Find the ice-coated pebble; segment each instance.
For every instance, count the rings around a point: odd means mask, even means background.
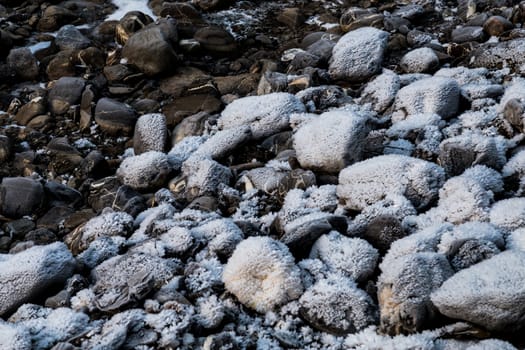
[[[376,268],[379,256],[378,251],[374,248],[365,240],[358,238],[352,238],[346,237],[336,231],[333,231],[320,237],[313,245],[310,254],[311,259],[318,259],[324,262],[327,266],[329,271],[346,276],[358,282],[364,281],[373,273]]]
[[[370,296],[356,286],[355,282],[350,278],[337,275],[330,275],[328,278],[320,280],[306,290],[299,300],[299,311],[304,318],[314,327],[320,330],[341,335],[362,330],[368,326],[377,322],[377,308]]]
[[[122,183],[131,187],[136,190],[142,190],[157,189],[166,183],[171,170],[167,155],[161,152],[154,151],[150,151],[139,155],[130,157],[123,160],[120,166],[117,170],[116,175]]]
[[[352,99],[345,92],[342,88],[336,85],[322,85],[308,88],[300,91],[295,95],[306,107],[309,112],[320,112],[332,107],[340,107],[346,103],[350,103]]]
[[[435,69],[439,66],[439,59],[435,52],[432,49],[425,47],[410,51],[401,58],[399,65],[407,73],[423,73],[430,72]]]
[[[86,267],[93,269],[98,265],[104,261],[119,254],[120,251],[124,248],[126,239],[120,236],[106,237],[103,236],[96,239],[90,243],[84,251],[77,256],[77,260]]]
[[[506,241],[506,248],[509,249],[513,250],[517,250],[525,252],[525,228],[521,228],[515,230],[508,235]]]
[[[454,273],[448,261],[443,254],[422,252],[409,254],[395,259],[386,260],[380,264],[381,272],[378,281],[378,299],[380,310],[381,329],[391,335],[403,333],[414,333],[427,327],[434,321],[438,314],[430,299],[431,292],[435,290]]]
[[[301,101],[292,94],[279,92],[260,96],[251,96],[238,99],[229,104],[222,112],[218,122],[219,127],[223,129],[228,129],[246,125],[250,126],[252,136],[256,139],[263,138],[284,130],[289,126],[289,117],[291,113],[298,113],[306,111],[305,107]]]
[[[12,311],[22,304],[42,295],[47,289],[65,282],[73,273],[76,263],[72,255],[67,248],[65,244],[58,242],[47,245],[33,247],[13,255],[0,255],[0,281],[4,281],[0,285],[0,316]]]
[[[384,53],[386,48],[389,35],[387,32],[371,27],[364,27],[349,32],[340,38],[332,50],[332,56],[329,66],[329,73],[333,80],[346,80],[354,82],[363,81],[380,72]]]
[[[223,266],[216,256],[209,258],[205,258],[197,262],[191,262],[187,264],[184,273],[185,280],[184,280],[188,296],[193,298],[197,298],[211,294],[223,290],[223,284],[221,279],[223,274]]]
[[[360,103],[370,103],[374,111],[381,113],[385,111],[394,101],[397,93],[401,86],[399,76],[391,70],[383,69],[382,73],[366,84],[361,95]]]
[[[41,183],[31,178],[21,177],[4,177],[0,185],[0,213],[5,216],[12,218],[19,218],[25,215],[30,215],[34,213],[34,211],[41,207],[44,202],[44,190]]]
[[[337,196],[344,201],[345,208],[360,210],[381,200],[390,195],[401,195],[410,200],[416,209],[422,209],[436,199],[438,192],[444,181],[445,175],[443,169],[435,164],[420,159],[399,155],[384,155],[365,160],[350,166],[342,170],[339,175],[339,184],[337,188]]]
[[[457,112],[459,105],[460,89],[458,83],[453,79],[441,77],[434,77],[430,78],[418,80],[400,89],[397,94],[394,106],[395,111],[392,117],[393,121],[401,120],[412,114],[423,113],[435,113],[446,119],[453,117]]]
[[[331,173],[337,173],[346,166],[362,159],[363,148],[364,140],[370,130],[368,115],[344,110],[325,112],[310,122],[300,127],[293,136],[293,142],[299,163],[304,168]]]
[[[523,327],[525,310],[525,256],[525,252],[513,251],[505,251],[489,259],[458,272],[450,278],[438,289],[432,293],[431,299],[441,313],[451,318],[459,319],[474,323],[491,331],[515,331]]]
[[[230,169],[215,161],[210,159],[197,157],[191,157],[183,163],[182,168],[183,175],[186,177],[185,192],[186,199],[192,200],[199,196],[216,194],[220,184],[229,184],[232,174]]]
[[[133,140],[133,145],[135,156],[149,151],[154,151],[163,152],[167,141],[168,133],[166,122],[166,118],[163,114],[157,113],[153,113],[151,114],[146,114],[139,117],[135,125]]]
[[[503,230],[508,232],[525,227],[525,198],[518,197],[497,201],[490,210],[490,222]]]
[[[190,231],[186,228],[176,226],[159,236],[160,240],[164,243],[167,254],[171,254],[178,257],[182,257],[192,250],[195,245],[195,240],[193,236]]]
[[[267,237],[251,237],[238,244],[233,254],[228,261],[224,269],[222,278],[227,290],[236,296],[241,303],[259,312],[264,313],[291,300],[299,298],[304,292],[299,269],[295,264],[294,259],[284,244]]]
[[[150,292],[161,287],[175,272],[174,263],[169,260],[160,258],[145,254],[127,253],[129,254],[114,257],[105,261],[92,270],[92,276],[95,282],[92,288],[95,295],[95,303],[97,308],[103,311],[109,311],[116,310],[122,306],[141,300]]]
[[[461,135],[445,139],[439,146],[440,152],[438,160],[449,176],[459,175],[472,166],[480,164],[496,169],[501,169],[506,163],[507,142],[502,136],[485,136],[479,133],[473,132],[465,132]]]

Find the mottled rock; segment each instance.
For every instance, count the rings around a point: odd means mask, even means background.
[[[451,34],[451,40],[454,42],[459,44],[474,41],[481,42],[485,41],[486,37],[486,33],[481,26],[465,26],[463,27],[459,27],[453,30]]]
[[[55,43],[59,48],[61,50],[79,50],[87,48],[90,44],[90,40],[81,33],[75,26],[71,25],[66,25],[61,27],[57,34],[55,38]]]
[[[115,38],[118,43],[122,45],[125,45],[131,35],[144,28],[149,24],[153,22],[153,19],[149,16],[139,11],[130,11],[123,16],[119,21],[115,28]]]
[[[21,125],[26,125],[34,118],[40,115],[45,114],[47,110],[46,105],[46,100],[42,97],[35,97],[27,103],[20,108],[16,114],[14,120]]]
[[[394,101],[395,97],[401,86],[399,76],[395,73],[389,70],[384,69],[382,73],[366,84],[361,95],[360,103],[370,103],[374,111],[381,113],[385,111]]]
[[[38,30],[44,32],[50,32],[58,30],[61,26],[72,21],[77,18],[77,15],[73,12],[63,7],[59,6],[51,5],[46,8],[43,13],[42,16],[38,22],[37,27]]]
[[[490,69],[497,69],[506,66],[514,70],[520,71],[521,67],[525,62],[525,57],[521,54],[525,48],[525,38],[519,38],[511,40],[494,43],[488,43],[481,46],[477,49],[471,52],[466,61],[470,67],[484,67]]]
[[[504,33],[514,28],[514,24],[504,17],[500,16],[491,16],[484,22],[483,27],[484,31],[488,33],[491,36],[500,36]]]

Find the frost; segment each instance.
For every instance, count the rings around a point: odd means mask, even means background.
[[[498,112],[503,112],[504,108],[508,102],[512,99],[517,99],[523,101],[525,94],[525,79],[520,77],[515,77],[507,87],[506,85],[505,92],[500,100]]]
[[[324,262],[332,273],[338,273],[351,278],[358,282],[366,280],[375,270],[379,256],[378,251],[374,248],[365,240],[358,238],[349,238],[342,235],[335,230],[322,236],[314,243],[310,253],[310,259],[318,259]]]
[[[297,154],[297,158],[303,168],[318,170],[325,172],[337,172],[346,166],[362,159],[363,148],[364,140],[370,129],[368,122],[370,117],[368,114],[343,111],[330,111],[322,114],[310,122],[300,127],[293,136],[293,144]],[[316,142],[312,143],[315,138]]]
[[[442,168],[433,163],[419,159],[400,155],[384,155],[368,159],[350,166],[342,170],[339,175],[339,184],[337,188],[337,194],[339,198],[345,201],[345,207],[355,210],[360,210],[381,200],[392,195],[401,195],[410,200],[416,209],[423,208],[432,202],[437,196],[438,190],[444,182],[444,172]]]
[[[166,118],[163,114],[155,113],[150,114],[146,114],[139,117],[135,124],[134,139],[134,149],[136,155],[150,151],[156,151],[160,152],[164,151],[165,144],[168,133],[166,123]]]
[[[188,264],[185,271],[185,281],[186,287],[192,294],[199,295],[206,295],[223,286],[221,278],[223,273],[223,266],[217,258],[213,257],[212,258],[202,259],[201,261]]]
[[[197,149],[192,156],[195,156],[217,160],[221,159],[227,156],[234,150],[251,139],[252,136],[250,126],[242,126],[233,127],[229,129],[218,131],[210,137],[202,144]]]
[[[195,240],[193,236],[190,231],[186,228],[176,226],[159,236],[160,240],[164,243],[167,254],[173,254],[176,256],[184,256],[193,248],[195,244]]]
[[[86,249],[90,243],[100,237],[109,237],[118,236],[127,237],[131,232],[133,228],[133,217],[125,212],[116,212],[111,211],[103,213],[89,220],[82,229],[81,246],[81,250]]]
[[[511,181],[516,192],[516,196],[522,196],[525,192],[525,149],[513,155],[505,165],[502,170],[502,174],[503,178],[510,182]]]
[[[192,232],[197,236],[201,236],[208,242],[209,249],[220,256],[229,256],[234,250],[237,244],[244,238],[244,234],[234,222],[230,219],[221,219],[210,221],[196,228]]]
[[[525,198],[511,198],[495,202],[490,211],[490,222],[505,231],[513,231],[525,227]]]
[[[329,73],[334,80],[363,81],[380,72],[383,59],[383,55],[386,48],[389,35],[387,32],[371,27],[363,27],[347,33],[341,37],[332,50],[332,55],[329,66]]]
[[[174,217],[175,212],[175,208],[169,204],[165,203],[160,205],[156,207],[150,208],[142,212],[136,217],[134,222],[134,226],[138,226],[134,233],[129,237],[128,242],[131,243],[138,243],[148,239],[151,232],[156,223],[166,219],[170,219]]]
[[[91,289],[82,289],[74,296],[70,299],[71,304],[71,308],[76,311],[88,311],[90,312],[96,310],[95,301],[96,296]]]
[[[507,237],[506,248],[512,250],[519,250],[525,252],[525,228],[521,228],[519,229],[515,230]]]
[[[124,159],[121,164],[116,173],[117,176],[122,183],[131,187],[136,190],[146,190],[161,187],[167,180],[167,178],[172,169],[168,161],[167,155],[161,152],[151,151],[145,153]]]
[[[225,129],[235,128],[240,126],[249,125],[254,138],[259,139],[274,134],[287,128],[289,121],[289,117],[291,113],[298,113],[306,111],[305,106],[294,95],[287,93],[272,93],[267,95],[257,96],[251,96],[238,99],[234,101],[225,108],[218,120],[218,124],[220,128]]]
[[[491,331],[505,331],[510,332],[519,328],[523,325],[525,309],[525,258],[525,253],[517,251],[506,251],[492,257],[457,273],[449,279],[436,291],[432,295],[432,300],[441,313],[449,317],[468,321],[486,328]]]
[[[31,350],[32,348],[30,335],[29,330],[16,324],[14,324],[0,320],[0,348],[4,350]]]
[[[469,84],[486,85],[490,84],[492,82],[485,77],[489,74],[489,70],[485,68],[478,68],[470,69],[466,67],[455,67],[451,68],[442,68],[435,73],[434,76],[451,78],[455,80],[461,86]]]
[[[394,110],[396,111],[392,117],[392,121],[398,121],[404,119],[409,115],[421,113],[435,113],[446,119],[453,117],[457,112],[459,104],[460,91],[459,86],[456,81],[448,78],[436,77],[426,79],[422,79],[400,89],[396,97],[394,105]]]
[[[439,67],[439,59],[434,51],[431,48],[423,47],[422,48],[418,48],[408,52],[401,59],[399,64],[402,69],[406,72],[411,73],[419,73],[428,72],[433,70]]]
[[[369,295],[357,287],[351,279],[332,274],[328,279],[322,279],[306,290],[299,300],[300,308],[300,312],[306,320],[316,328],[337,334],[353,333],[377,322],[377,309]]]
[[[225,317],[225,307],[221,301],[215,295],[211,295],[213,296],[198,298],[196,304],[197,304],[196,313],[195,317],[198,323],[207,329],[217,328]]]
[[[229,184],[232,174],[230,169],[213,160],[196,157],[195,158],[191,157],[182,164],[182,171],[186,178],[186,196],[189,200],[199,196],[215,194],[220,184]]]
[[[125,238],[121,237],[100,237],[90,243],[87,249],[77,256],[78,261],[87,267],[91,269],[95,267],[104,261],[114,256],[116,256],[125,245]]]
[[[345,340],[345,345],[348,349],[365,350],[405,350],[409,349],[426,350],[435,350],[434,341],[435,335],[430,332],[426,332],[414,335],[398,335],[394,337],[390,337],[387,335],[380,335],[375,327],[369,327],[358,333],[348,335]]]
[[[368,83],[364,88],[359,101],[361,103],[371,103],[374,111],[381,113],[385,111],[394,101],[396,95],[400,88],[400,79],[398,75],[391,70],[383,69],[383,72]]]
[[[299,298],[303,291],[299,268],[295,265],[293,256],[289,253],[288,249],[284,244],[267,237],[251,237],[238,244],[233,254],[224,268],[223,279],[227,290],[234,294],[243,304],[262,313],[270,310],[291,300]]]
[[[145,323],[159,334],[160,338],[157,342],[158,346],[162,348],[176,348],[182,345],[182,337],[189,328],[191,324],[191,320],[194,313],[194,309],[192,305],[187,305],[173,302],[170,309],[166,309],[157,314],[147,314],[144,319]]]
[[[405,119],[394,123],[387,131],[387,136],[391,138],[399,138],[409,140],[415,144],[417,149],[421,151],[426,155],[431,156],[439,152],[439,145],[443,137],[441,130],[445,123],[438,114],[415,114],[409,116]]]
[[[203,136],[187,136],[179,142],[174,145],[167,155],[168,161],[174,170],[180,170],[183,164],[205,141],[207,137]]]
[[[501,232],[494,226],[488,223],[476,222],[467,222],[467,223],[454,227],[452,230],[444,232],[441,238],[441,240],[438,246],[438,252],[446,255],[451,253],[456,248],[455,246],[469,240],[482,240],[491,242],[501,249],[505,247],[505,241]]]

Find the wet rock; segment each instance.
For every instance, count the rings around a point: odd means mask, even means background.
[[[399,194],[410,200],[416,209],[426,207],[437,198],[438,192],[444,182],[445,176],[443,169],[435,164],[415,158],[398,155],[383,155],[360,162],[343,169],[339,175],[339,184],[337,188],[337,195],[348,209],[360,210],[392,194]]]
[[[0,212],[4,215],[11,218],[18,218],[23,216],[32,214],[41,207],[44,201],[44,192],[41,183],[30,178],[20,177],[4,177],[0,185]]]
[[[293,138],[298,161],[303,168],[332,173],[338,172],[345,167],[362,159],[362,148],[363,142],[370,129],[368,124],[369,120],[369,115],[357,111],[345,110],[326,112],[315,119],[298,129]],[[314,147],[311,141],[313,139],[320,140]]]
[[[523,316],[522,303],[518,302],[524,298],[523,281],[525,277],[522,267],[525,260],[524,252],[507,251],[459,272],[446,281],[441,287],[432,294],[432,300],[441,313],[449,317],[468,321],[492,331],[510,331],[517,330],[523,327]],[[513,307],[509,308],[507,303],[512,303]]]
[[[52,139],[47,146],[47,149],[50,155],[51,161],[48,166],[50,170],[55,172],[58,174],[62,174],[73,171],[79,166],[82,161],[82,157],[80,153],[77,149],[70,145],[66,137]]]
[[[11,236],[16,239],[22,239],[27,233],[35,228],[35,223],[31,220],[26,219],[23,218],[6,223],[3,227],[4,231]]]
[[[3,255],[1,263],[2,267],[0,270],[1,280],[5,282],[0,285],[0,299],[2,300],[0,310],[0,315],[4,315],[12,311],[25,302],[29,302],[35,298],[39,297],[50,288],[63,282],[72,275],[75,267],[75,261],[65,245],[62,243],[54,243],[49,245],[32,247],[20,253],[12,255]]]
[[[486,40],[486,34],[482,27],[478,26],[466,26],[464,27],[459,27],[453,30],[451,34],[451,40],[456,43],[465,43],[473,41],[482,42]]]
[[[151,25],[137,32],[130,37],[122,49],[122,56],[127,59],[127,63],[135,66],[142,72],[150,76],[171,71],[175,68],[177,60],[177,56],[173,46],[177,41],[177,32],[175,26],[171,21],[166,20],[158,25]]]
[[[59,48],[61,50],[78,50],[87,48],[90,44],[90,40],[83,35],[75,26],[71,25],[66,25],[61,27],[57,34],[55,38],[55,43]]]
[[[439,115],[445,119],[453,117],[457,112],[459,105],[460,89],[456,81],[452,79],[439,77],[431,77],[433,78],[421,79],[400,89],[396,97],[394,108],[396,111],[393,116],[393,120],[401,120],[412,114],[423,113],[434,113]]]
[[[241,303],[261,313],[269,311],[282,304],[300,297],[303,291],[299,268],[295,265],[293,257],[284,244],[267,237],[251,237],[238,244],[232,256],[228,261],[224,269],[222,277],[227,290],[235,295]]]
[[[58,79],[51,89],[50,88],[48,99],[51,112],[55,114],[63,114],[67,112],[71,106],[80,102],[81,95],[85,85],[85,80],[81,78],[69,77],[63,77]]]
[[[224,8],[232,4],[233,0],[197,0],[193,1],[193,3],[203,10],[206,11],[210,11],[219,9]]]
[[[42,97],[36,97],[21,107],[16,114],[15,117],[16,122],[22,125],[26,125],[34,118],[40,115],[45,114],[47,110],[46,105],[46,100]]]
[[[306,290],[299,300],[299,312],[312,326],[320,330],[339,335],[357,332],[377,322],[377,309],[369,295],[357,287],[355,283],[349,278],[333,275],[326,279],[322,279]]]
[[[215,93],[211,94],[198,94],[177,98],[171,103],[164,106],[163,111],[167,119],[168,125],[172,126],[176,124],[185,117],[196,114],[200,112],[210,113],[208,114],[218,113],[222,107],[222,102],[216,97]]]
[[[173,263],[167,260],[145,254],[128,254],[114,257],[97,266],[91,273],[95,283],[92,289],[95,295],[95,303],[97,308],[102,311],[113,311],[132,303],[142,300],[146,295],[155,290],[160,288],[164,283],[172,277],[174,268]]]
[[[98,151],[93,151],[84,157],[79,165],[81,174],[83,174],[87,177],[97,180],[103,177],[110,175],[110,169],[106,160],[102,154]]]
[[[141,190],[156,189],[162,186],[167,182],[171,169],[168,162],[166,154],[155,151],[151,151],[138,155],[124,159],[120,166],[117,170],[116,175],[122,183],[131,187],[137,190]]]
[[[488,35],[497,37],[510,30],[514,28],[514,25],[507,19],[501,16],[491,16],[484,22],[483,27],[484,31],[489,34]]]
[[[166,117],[162,114],[146,114],[138,118],[135,128],[133,140],[133,145],[135,156],[150,151],[157,151],[161,152],[164,151],[167,140],[168,132],[166,126]]]
[[[63,7],[59,6],[51,5],[46,8],[43,13],[37,25],[37,29],[42,32],[52,32],[57,30],[64,25],[76,19],[77,15],[73,12]]]
[[[214,82],[218,90],[221,95],[231,94],[235,94],[239,96],[245,96],[250,94],[257,90],[257,86],[259,81],[259,74],[253,74],[247,73],[233,76],[215,77]]]
[[[428,48],[419,48],[409,52],[402,57],[400,62],[400,66],[405,72],[410,73],[422,73],[431,72],[439,67],[439,58],[432,49]]]
[[[95,120],[102,130],[103,131],[111,135],[129,135],[133,132],[137,118],[133,109],[125,104],[109,98],[101,98],[97,103],[95,109]]]
[[[293,29],[294,29],[301,25],[306,19],[302,13],[301,9],[293,7],[295,8],[284,8],[276,18],[277,21]]]
[[[414,253],[399,258],[386,260],[380,265],[382,272],[378,280],[378,300],[380,308],[380,320],[382,330],[391,335],[396,335],[402,333],[414,333],[432,325],[436,320],[439,314],[430,299],[431,293],[439,288],[445,280],[451,277],[454,273],[447,260],[443,255],[434,253]]]
[[[212,26],[208,26],[200,29],[196,31],[194,35],[194,39],[198,41],[201,47],[208,52],[213,53],[227,55],[235,53],[237,49],[237,45],[234,38],[229,32],[224,29],[220,27]]]
[[[347,80],[353,82],[363,81],[380,72],[383,59],[384,52],[386,48],[388,37],[388,33],[371,27],[365,27],[350,32],[341,37],[334,47],[329,69],[332,79],[341,80]]]
[[[227,129],[244,125],[249,125],[251,129],[253,137],[257,139],[274,134],[287,128],[290,114],[297,112],[304,112],[306,107],[293,95],[286,93],[273,93],[266,95],[245,97],[234,101],[224,109],[218,121],[218,125],[223,129]]]
[[[148,25],[153,22],[153,19],[149,16],[139,11],[130,11],[123,16],[119,21],[115,28],[115,38],[118,43],[122,45],[126,44],[130,36],[142,29]]]
[[[76,75],[76,69],[75,65],[74,52],[70,51],[61,51],[56,54],[48,64],[46,68],[46,73],[49,80],[55,80],[61,78],[59,77],[71,76],[71,77]]]
[[[21,80],[28,80],[30,81],[38,79],[39,73],[38,63],[32,52],[27,48],[18,48],[16,49],[11,49],[6,59],[8,65],[16,74]]]

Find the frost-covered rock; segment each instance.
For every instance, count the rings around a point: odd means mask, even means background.
[[[329,271],[346,276],[358,282],[366,280],[374,271],[377,265],[379,255],[376,249],[371,246],[368,242],[362,239],[345,237],[336,231],[333,231],[320,237],[313,245],[310,254],[310,259],[318,259],[324,262],[327,266]]]
[[[200,325],[206,329],[212,329],[218,327],[224,319],[226,312],[226,308],[222,302],[214,295],[208,297],[204,297],[197,299],[197,305],[195,317],[197,321]]]
[[[446,258],[442,254],[422,252],[410,254],[394,259],[385,260],[380,266],[382,272],[378,280],[378,298],[380,309],[381,328],[389,334],[411,333],[422,330],[432,324],[438,314],[430,299],[430,294],[454,273]]]
[[[325,112],[312,121],[300,127],[294,135],[293,141],[298,160],[302,167],[315,170],[332,173],[338,172],[346,166],[362,159],[364,140],[370,130],[368,115],[356,112],[344,111],[342,110]],[[316,143],[311,141],[316,139]]]
[[[332,78],[336,80],[361,81],[366,80],[376,73],[380,72],[384,54],[389,36],[387,32],[371,27],[364,27],[349,32],[339,39],[333,49],[329,67],[329,72]]]
[[[136,190],[142,190],[157,189],[166,183],[171,170],[167,155],[161,152],[154,151],[150,151],[136,156],[129,157],[123,160],[120,166],[117,170],[116,175],[122,183],[131,187]]]
[[[366,84],[361,95],[360,103],[370,103],[374,111],[381,113],[385,111],[393,103],[397,93],[401,86],[399,76],[391,70],[383,69],[382,73]]]
[[[205,239],[208,243],[208,247],[210,251],[215,253],[220,257],[229,257],[233,252],[238,243],[243,240],[244,236],[243,232],[240,229],[231,219],[219,219],[210,221],[192,230],[192,233]]]
[[[205,258],[199,261],[187,264],[184,272],[186,289],[191,297],[198,297],[205,296],[223,289],[223,284],[221,280],[223,270],[223,266],[215,256],[211,258]]]
[[[183,163],[182,168],[182,172],[186,179],[185,187],[184,190],[186,199],[191,200],[199,196],[216,194],[220,184],[229,184],[232,174],[230,169],[215,161],[210,159],[197,157],[192,157]]]
[[[444,181],[444,172],[442,168],[433,163],[415,158],[399,155],[384,155],[368,159],[350,166],[342,170],[339,175],[339,184],[337,188],[337,196],[344,201],[345,208],[356,210],[360,210],[381,200],[391,195],[401,195],[409,199],[416,209],[422,209],[434,201]]]
[[[355,283],[349,278],[336,275],[331,275],[329,278],[320,280],[306,290],[299,300],[300,310],[301,315],[314,327],[321,330],[340,335],[360,331],[368,326],[377,322],[377,309],[369,295],[357,287]]]
[[[28,329],[19,325],[8,322],[4,322],[3,320],[0,320],[0,348],[4,350],[32,350],[31,337]]]
[[[291,300],[299,298],[303,291],[299,268],[295,265],[293,256],[289,252],[285,245],[268,237],[251,237],[238,244],[233,254],[224,268],[223,279],[226,289],[235,295],[242,304],[263,313],[268,311]]]
[[[308,112],[317,113],[333,107],[339,107],[345,104],[352,102],[352,98],[348,96],[342,88],[336,85],[322,85],[308,88],[300,91],[295,95],[306,107]]]
[[[410,73],[421,73],[430,72],[435,69],[439,67],[439,59],[435,52],[432,49],[425,47],[421,48],[418,48],[407,53],[401,58],[399,65],[405,72]]]
[[[511,157],[505,165],[502,170],[502,175],[505,182],[509,184],[510,190],[515,191],[517,196],[522,196],[525,192],[525,150],[522,150]]]
[[[414,228],[419,229],[444,222],[449,222],[455,224],[460,224],[469,221],[488,221],[490,208],[494,200],[494,194],[503,191],[503,184],[500,173],[483,165],[479,165],[468,169],[461,175],[449,179],[439,191],[439,200],[437,206],[416,217],[407,217],[404,221],[404,226],[413,230]]]
[[[525,228],[522,228],[515,230],[509,235],[507,237],[506,245],[507,249],[516,250],[522,251],[525,252]]]
[[[423,332],[419,334],[407,335],[398,335],[391,337],[387,335],[379,334],[378,330],[375,327],[371,326],[357,333],[349,334],[345,339],[345,345],[348,349],[371,350],[405,350],[409,349],[428,350],[436,350],[434,342],[436,335],[430,332]]]
[[[0,255],[0,297],[0,316],[12,311],[22,304],[40,296],[50,288],[63,283],[73,274],[76,264],[72,255],[64,244],[59,242],[46,245],[33,247],[16,254],[4,254]]]
[[[421,79],[400,89],[396,97],[394,108],[395,111],[392,117],[393,121],[401,120],[412,114],[423,113],[435,113],[446,119],[453,117],[457,112],[459,105],[460,89],[458,84],[454,79],[439,77],[434,77],[426,79]]]
[[[525,198],[518,197],[516,198],[512,198],[499,201],[495,203],[490,210],[490,222],[505,231],[508,232],[516,230],[525,227]]]
[[[163,152],[167,141],[168,133],[166,122],[166,118],[163,114],[157,113],[150,114],[146,114],[139,117],[135,125],[133,140],[133,145],[135,156],[146,152],[153,151]]]
[[[251,127],[252,136],[257,139],[272,135],[287,128],[289,124],[289,117],[291,113],[298,113],[306,111],[305,107],[299,99],[293,95],[288,93],[273,93],[265,95],[245,97],[236,100],[229,104],[223,111],[218,121],[219,127],[223,129],[229,129],[247,125]]]
[[[194,236],[191,233],[189,229],[182,227],[175,226],[159,236],[159,238],[164,245],[167,254],[172,255],[179,257],[183,257],[192,251],[196,244]]]
[[[522,53],[525,48],[525,41],[522,37],[516,39],[494,43],[489,43],[482,45],[476,50],[472,51],[467,59],[469,66],[476,67],[483,67],[491,69],[497,68],[503,66],[520,71],[520,67],[525,63]]]
[[[122,306],[138,301],[145,297],[152,290],[160,288],[167,280],[173,276],[175,268],[174,262],[145,254],[128,254],[114,257],[97,266],[92,272],[92,276],[95,282],[92,288],[96,298],[95,301],[97,308],[103,311],[109,311],[116,310]]]
[[[250,126],[246,125],[242,125],[237,127],[233,127],[225,130],[220,130],[207,139],[203,144],[199,146],[193,155],[211,159],[219,160],[229,155],[232,151],[241,146],[252,138],[252,134]]]
[[[113,237],[100,237],[91,242],[87,248],[81,253],[77,256],[77,260],[86,267],[91,269],[95,267],[104,261],[119,254],[125,246],[126,241],[125,237],[115,236]]]
[[[180,170],[184,162],[205,142],[207,138],[204,136],[187,136],[180,141],[176,143],[168,153],[168,161],[174,170]]]
[[[441,313],[449,317],[468,321],[492,331],[515,331],[523,328],[525,320],[525,253],[516,251],[506,251],[480,263],[459,272],[447,280],[439,289],[432,293],[431,299]]]
[[[506,161],[507,141],[501,136],[487,136],[474,132],[466,132],[459,136],[449,138],[443,141],[440,145],[439,163],[444,168],[448,175],[453,176],[463,173],[465,169],[475,165],[484,165],[499,170],[505,165]]]
[[[89,316],[81,312],[77,312],[67,308],[62,308],[52,309],[30,304],[25,304],[16,311],[9,319],[10,322],[14,322],[17,326],[21,326],[27,329],[31,335],[32,348],[37,349],[47,349],[59,342],[67,340],[89,329]]]

